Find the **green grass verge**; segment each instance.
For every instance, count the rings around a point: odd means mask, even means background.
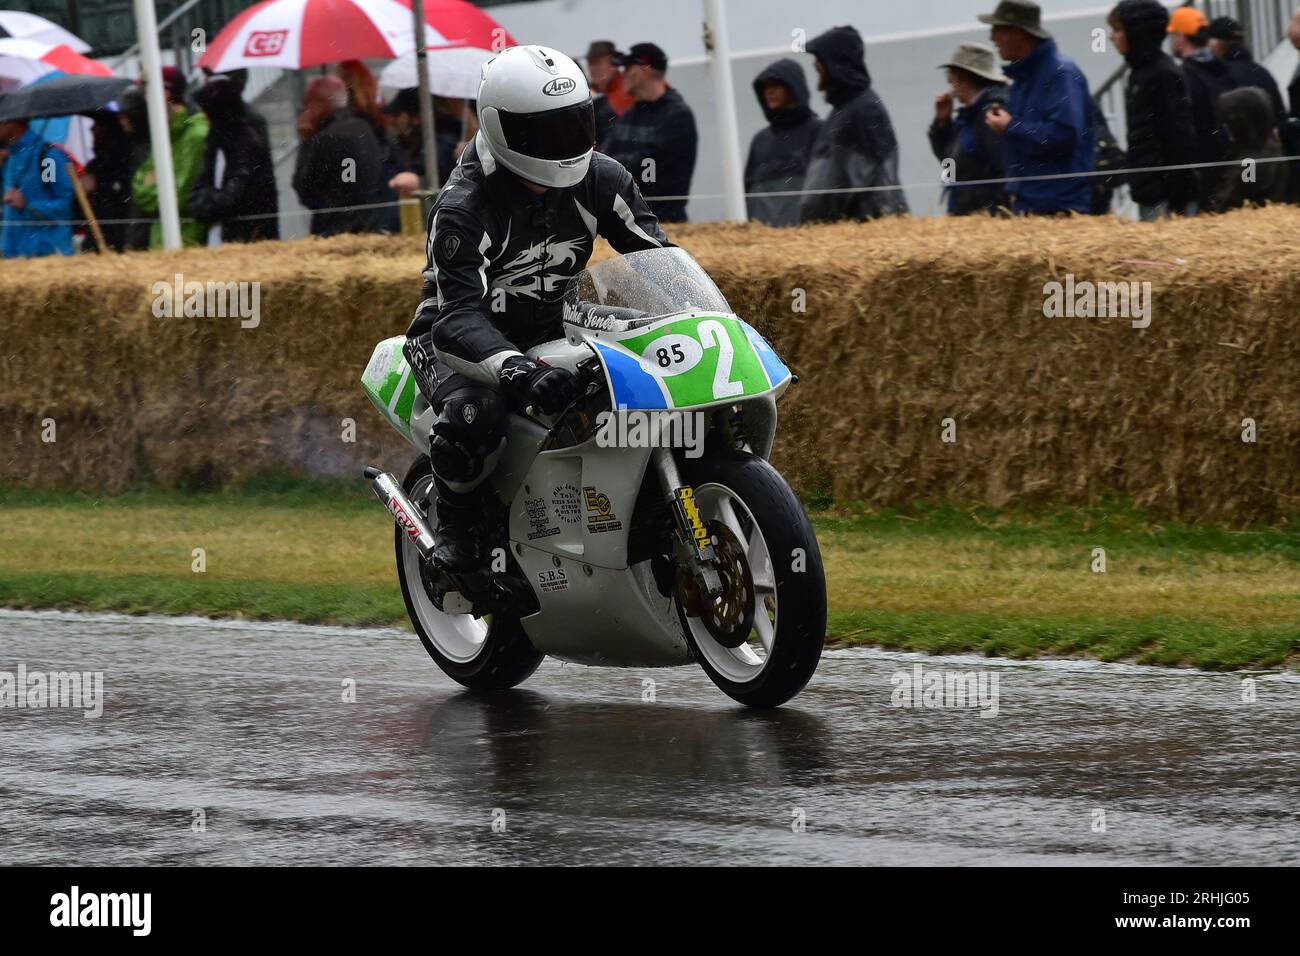
[[[827,573],[832,644],[905,648],[936,653],[975,652],[1022,658],[1047,654],[1221,669],[1289,665],[1300,659],[1300,535],[1286,526],[1238,529],[1160,522],[1121,502],[1086,509],[1046,508],[998,512],[940,504],[872,512],[842,508],[817,512],[815,520]],[[405,613],[392,564],[391,523],[363,482],[264,477],[240,487],[205,493],[141,490],[113,497],[0,487],[0,605],[27,608],[59,608],[274,619],[350,625],[405,624]],[[195,546],[205,549],[207,569],[198,575],[190,567]],[[1091,573],[1096,548],[1106,549],[1107,574]]]

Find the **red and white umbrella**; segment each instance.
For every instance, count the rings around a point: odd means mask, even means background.
[[[0,38],[0,83],[4,86],[23,85],[46,74],[57,71],[69,74],[112,76],[112,71],[102,64],[83,56],[64,44],[55,45],[28,39]]]
[[[425,0],[423,5],[426,24],[445,40],[437,44],[431,42],[429,46],[472,47],[497,53],[510,46],[516,45],[516,41],[502,26],[483,10],[465,0]],[[409,10],[412,5],[410,0],[398,0]]]
[[[413,19],[409,0],[267,0],[244,11],[223,28],[199,60],[199,66],[218,72],[257,66],[300,69],[352,59],[391,59],[415,51]],[[489,15],[463,0],[428,0],[425,5],[426,32],[425,41],[427,48],[475,46],[500,50],[514,41]]]
[[[415,49],[411,10],[395,0],[267,0],[239,14],[217,35],[199,61],[199,65],[216,72],[259,66],[300,69],[352,59],[393,58]],[[442,41],[430,31],[429,44]]]
[[[27,39],[56,46],[65,45],[78,53],[88,53],[91,48],[84,40],[45,18],[27,12],[10,10],[0,10],[0,37]]]

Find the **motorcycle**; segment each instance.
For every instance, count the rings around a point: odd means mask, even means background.
[[[574,372],[580,389],[574,401],[552,417],[531,410],[510,416],[506,444],[489,479],[492,489],[485,517],[491,564],[471,574],[451,574],[430,558],[436,539],[428,434],[437,415],[416,386],[397,335],[376,345],[361,382],[377,409],[420,453],[402,480],[371,466],[364,474],[394,519],[398,579],[412,625],[427,652],[446,674],[468,688],[499,691],[525,681],[545,657],[613,668],[699,665],[726,695],[753,708],[776,708],[797,694],[815,672],[823,646],[826,622],[826,583],[816,537],[796,494],[768,461],[777,424],[776,401],[796,379],[766,340],[734,313],[706,272],[682,249],[639,251],[593,265],[570,284],[563,305],[563,337],[528,350],[528,356]]]

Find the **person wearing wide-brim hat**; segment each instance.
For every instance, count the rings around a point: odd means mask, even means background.
[[[942,164],[948,210],[950,215],[966,215],[980,211],[993,212],[1006,205],[1005,191],[1000,184],[960,185],[969,182],[1002,178],[1002,139],[984,121],[984,114],[992,107],[1005,101],[1007,78],[997,65],[994,50],[983,43],[968,42],[961,44],[940,68],[946,70],[950,89],[936,96],[934,120],[928,131],[933,152]]]
[[[1042,27],[1040,6],[1027,0],[1001,0],[994,12],[978,18],[991,26],[990,39],[1007,65],[1005,71],[1012,81],[1005,108],[996,105],[985,113],[985,123],[1003,139],[1004,169],[1013,210],[1023,214],[1056,214],[1072,211],[1086,213],[1091,209],[1092,191],[1088,177],[1061,175],[1092,172],[1095,156],[1097,114],[1083,73],[1074,62],[1063,56],[1048,31]]]

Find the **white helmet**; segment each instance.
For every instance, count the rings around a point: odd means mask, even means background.
[[[593,102],[585,75],[570,57],[554,49],[536,45],[510,47],[484,64],[477,102],[480,127],[492,155],[500,165],[528,181],[548,187],[568,187],[579,183],[586,175],[595,143],[595,123]]]

